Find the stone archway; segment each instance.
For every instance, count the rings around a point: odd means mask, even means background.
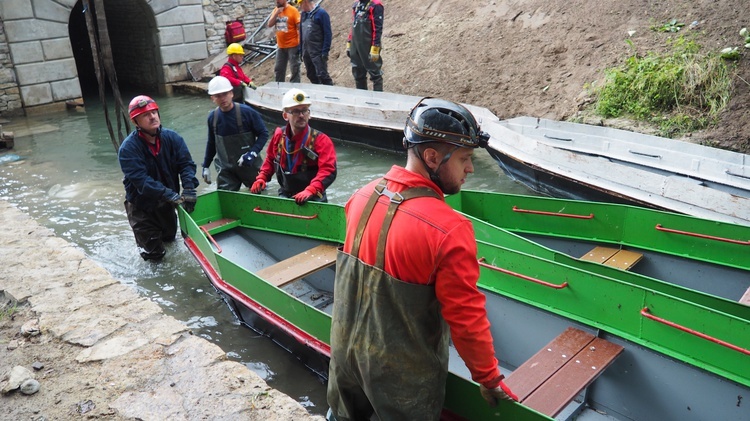
[[[104,6],[115,69],[119,86],[122,91],[154,93],[159,92],[164,83],[159,44],[159,33],[153,10],[142,0],[125,1],[119,0],[104,0]],[[99,95],[86,21],[81,1],[79,0],[72,10],[68,27],[82,93],[84,97]],[[112,88],[105,81],[108,92]],[[94,2],[89,2],[92,8]]]
[[[80,35],[81,28],[86,28],[80,0],[37,0],[33,1],[0,0],[0,18],[4,32],[0,34],[0,49],[6,48],[10,53],[7,60],[0,62],[0,93],[20,98],[21,106],[26,110],[51,106],[59,107],[67,101],[82,97],[82,87],[89,89],[93,75],[93,61],[89,47],[85,47],[88,38]],[[165,91],[165,84],[190,79],[188,65],[208,57],[202,0],[182,0],[178,2],[149,2],[142,0],[104,0],[115,68],[121,89],[134,89],[146,94]],[[1,111],[13,111],[7,107]],[[15,98],[13,104],[19,103]]]

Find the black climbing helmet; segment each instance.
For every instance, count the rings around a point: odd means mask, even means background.
[[[404,130],[404,146],[408,148],[416,144],[431,142],[439,142],[448,143],[456,146],[473,148],[486,147],[490,135],[481,131],[473,115],[463,105],[440,99],[427,97],[421,100],[411,111]]]

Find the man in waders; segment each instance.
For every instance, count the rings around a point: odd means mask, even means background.
[[[367,75],[369,75],[373,85],[373,91],[383,91],[383,78],[381,53],[384,10],[381,0],[356,0],[353,5],[352,26],[348,37],[347,52],[351,62],[352,72],[357,89],[367,90]]]
[[[259,113],[247,105],[233,102],[232,86],[228,79],[221,76],[216,76],[208,83],[208,93],[217,107],[208,114],[208,139],[204,156],[202,176],[207,185],[211,183],[210,166],[216,155],[217,181],[217,189],[238,191],[243,184],[249,188],[255,180],[261,167],[262,161],[260,154],[268,139],[268,132]]]
[[[486,401],[494,406],[498,399],[516,399],[502,381],[485,308],[485,297],[477,288],[479,273],[476,242],[471,222],[445,204],[444,195],[458,193],[468,174],[473,172],[472,156],[476,148],[485,146],[489,136],[480,131],[472,114],[459,104],[427,97],[416,105],[406,123],[404,144],[407,149],[407,167],[393,166],[386,175],[355,192],[346,205],[346,238],[337,262],[331,334],[331,356],[328,385],[329,421],[369,420],[373,413],[379,420],[438,420],[443,406],[448,365],[448,346],[451,339]]]
[[[123,181],[126,193],[124,205],[141,257],[145,260],[161,260],[166,252],[164,243],[174,241],[177,230],[176,206],[181,204],[187,212],[193,212],[197,199],[196,189],[200,183],[195,176],[196,168],[186,144],[181,136],[174,131],[162,128],[157,104],[151,97],[140,95],[133,98],[129,105],[129,116],[137,128],[122,143],[118,152],[118,159],[124,176]],[[180,195],[180,181],[183,191]]]
[[[282,99],[283,117],[287,122],[285,127],[278,127],[275,131],[268,147],[265,160],[255,182],[250,191],[257,194],[265,190],[268,181],[270,181],[274,173],[280,186],[278,192],[279,196],[293,199],[301,205],[309,201],[327,202],[326,190],[335,180],[337,173],[336,155],[332,140],[325,134],[314,129],[309,126],[311,99],[302,91],[295,88],[286,92]]]

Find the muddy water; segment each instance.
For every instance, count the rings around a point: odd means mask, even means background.
[[[326,411],[325,386],[292,356],[270,341],[239,325],[228,308],[213,289],[196,262],[179,239],[169,247],[166,259],[159,264],[143,261],[138,254],[122,203],[124,196],[117,156],[104,121],[101,105],[96,100],[87,100],[87,107],[43,116],[12,118],[3,123],[2,130],[15,132],[15,149],[0,152],[0,199],[8,200],[63,238],[73,243],[124,283],[132,286],[145,296],[160,304],[164,312],[187,324],[197,334],[221,347],[230,359],[241,362],[260,375],[273,387],[282,391],[302,403],[313,413],[322,414]],[[404,164],[404,155],[371,150],[336,141],[339,174],[328,194],[330,202],[343,204],[355,189],[385,172],[394,164]],[[174,129],[184,137],[199,169],[203,158],[207,129],[206,118],[213,105],[206,96],[183,96],[155,97],[160,107],[163,126]],[[528,194],[526,189],[508,179],[485,152],[481,151],[475,161],[475,174],[468,179],[465,188]],[[198,194],[215,189],[215,184],[199,186]]]

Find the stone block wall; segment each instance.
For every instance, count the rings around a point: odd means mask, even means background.
[[[226,49],[227,45],[224,36],[227,21],[242,20],[248,39],[252,36],[255,31],[262,25],[270,15],[275,6],[274,2],[270,0],[213,0],[215,1],[204,0],[203,5],[203,11],[205,23],[206,37],[206,41],[210,55],[218,53]]]
[[[105,0],[108,21],[130,16],[118,34],[112,34],[110,25],[110,37],[120,81],[146,81],[161,86],[175,81],[191,80],[188,67],[226,49],[224,37],[226,22],[241,19],[249,38],[265,21],[275,5],[272,0]],[[61,104],[68,100],[80,98],[82,93],[68,27],[72,11],[80,0],[0,0],[0,113],[23,112],[22,108]],[[143,28],[133,21],[132,16],[141,16]],[[134,43],[132,36],[146,37]],[[262,31],[263,39],[269,31]]]
[[[11,59],[5,33],[4,24],[0,20],[0,115],[20,114],[22,105],[19,90],[15,75],[15,68]]]

